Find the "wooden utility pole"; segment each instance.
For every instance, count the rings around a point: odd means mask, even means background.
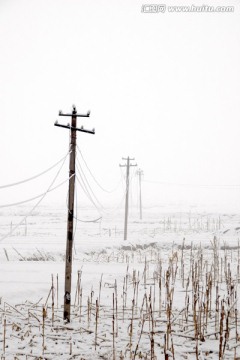
[[[77,131],[93,134],[95,133],[95,130],[86,130],[82,127],[77,129],[77,117],[90,117],[90,111],[86,114],[78,114],[75,106],[73,104],[73,109],[71,114],[63,114],[60,110],[59,116],[71,116],[71,124],[61,125],[56,121],[54,125],[65,128],[70,129],[70,145],[69,152],[70,150],[69,173],[69,182],[68,205],[67,230],[66,252],[65,267],[65,281],[64,304],[64,313],[63,317],[65,321],[70,322],[71,312],[71,289],[72,267],[72,262],[73,236],[74,210],[75,181],[75,169],[76,149],[76,145]]]
[[[134,165],[130,164],[130,161],[136,159],[132,158],[132,159],[128,157],[129,158],[122,158],[122,159],[127,161],[127,164],[121,165],[122,164],[118,165],[121,167],[125,167],[127,168],[126,173],[126,190],[125,207],[125,213],[124,230],[124,240],[127,240],[127,235],[128,217],[128,208],[129,190],[129,179],[130,167],[133,166],[137,166],[137,164]]]
[[[138,169],[137,174],[139,177],[139,199],[140,215],[140,220],[142,220],[142,202],[141,187],[141,178],[143,174],[143,171],[140,169]]]

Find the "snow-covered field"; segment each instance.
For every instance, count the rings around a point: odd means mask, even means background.
[[[123,242],[123,212],[119,211],[96,222],[76,222],[72,287],[72,322],[64,325],[63,319],[64,259],[66,236],[66,208],[41,206],[12,234],[0,242],[0,292],[1,304],[0,351],[2,359],[183,359],[236,359],[240,357],[239,340],[240,321],[239,312],[239,299],[240,247],[238,241],[240,214],[208,213],[195,209],[190,212],[180,212],[172,208],[150,208],[144,210],[144,218],[140,221],[137,211],[132,210],[129,219],[128,240]],[[25,207],[0,212],[0,235],[2,239],[17,224],[28,211]],[[88,221],[97,217],[91,209],[83,207],[77,217]]]

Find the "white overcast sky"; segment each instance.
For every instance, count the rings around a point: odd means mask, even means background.
[[[0,148],[1,184],[14,182],[42,171],[66,154],[68,149],[68,131],[53,126],[55,119],[63,123],[69,121],[65,118],[58,118],[58,111],[69,112],[75,103],[78,111],[84,113],[91,109],[91,118],[79,120],[78,125],[96,129],[96,135],[78,134],[78,143],[91,170],[102,185],[107,188],[114,187],[120,176],[119,164],[123,156],[135,157],[137,164],[144,170],[143,197],[145,205],[157,205],[169,202],[181,203],[216,202],[223,204],[240,204],[240,189],[222,189],[166,185],[151,183],[146,181],[159,181],[164,183],[222,185],[240,184],[240,1],[208,1],[207,5],[220,6],[234,6],[234,13],[168,13],[149,14],[141,12],[142,2],[134,0],[103,0],[0,0]],[[40,181],[24,187],[1,190],[2,203],[28,198],[44,191],[55,172]],[[203,5],[202,1],[162,1],[167,5]],[[66,196],[65,188],[57,192],[58,199]],[[116,203],[120,194],[113,194],[110,202]],[[105,196],[98,194],[104,203]],[[66,167],[63,178],[68,176]]]

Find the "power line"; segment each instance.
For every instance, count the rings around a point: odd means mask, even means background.
[[[105,210],[101,204],[100,203],[101,207],[100,209],[89,192],[85,183],[84,182],[83,178],[81,176],[81,180],[76,176],[77,181],[81,187],[83,191],[89,200],[93,205],[101,216],[102,218],[104,213],[104,217],[108,217],[116,212],[121,206],[123,202],[125,196],[125,192],[123,195],[120,202],[113,210],[109,211]],[[77,168],[79,171],[78,167],[77,165]]]
[[[100,207],[103,212],[104,210],[101,204],[96,197],[92,190],[93,189],[90,189],[91,193],[92,191],[93,197],[89,191],[85,182],[83,176],[79,170],[77,165],[76,168],[77,168],[80,178],[80,180],[78,176],[76,176],[76,178],[82,189],[87,197],[92,203],[98,211],[100,215],[100,211],[99,208]],[[94,196],[94,199],[95,197],[96,201],[93,199]],[[96,203],[96,202],[99,204],[99,206]]]
[[[70,153],[69,151],[66,155],[62,158],[56,163],[44,171],[36,175],[26,179],[22,180],[18,182],[13,183],[0,186],[0,189],[7,188],[18,185],[28,182],[37,178],[45,174],[57,166],[62,161],[66,159],[66,158]]]
[[[233,184],[229,185],[225,184],[211,184],[213,185],[207,184],[196,184],[178,183],[165,182],[150,180],[143,180],[144,182],[149,183],[154,183],[162,185],[173,186],[190,187],[194,187],[211,188],[223,188],[230,189],[239,188],[240,186],[240,184]]]
[[[101,212],[105,213],[107,215],[111,214],[111,212],[107,211],[105,208],[98,199],[93,190],[77,158],[77,166],[76,166],[80,176],[82,183],[81,185],[79,178],[78,180],[79,184],[83,187],[82,188],[89,199],[91,201],[98,211],[100,215],[102,215]],[[79,168],[78,166],[79,164]]]
[[[0,240],[0,242],[2,241],[13,234],[13,232],[23,224],[26,220],[40,204],[47,194],[51,189],[59,175],[62,169],[65,162],[66,156],[62,164],[54,178],[47,190],[42,196],[39,201],[35,204],[28,214],[24,216],[22,220],[12,228],[10,232],[3,236]],[[59,184],[58,187],[60,186]]]
[[[92,223],[96,222],[101,219],[102,219],[102,216],[99,217],[95,219],[91,220],[85,220],[79,219],[77,213],[78,213],[77,202],[77,188],[76,186],[75,197],[76,199],[75,204],[76,202],[75,208],[76,216],[74,216],[74,219],[78,221],[78,222],[85,223]],[[85,195],[88,196],[88,195],[85,191]],[[76,176],[78,183],[79,181],[79,180]],[[75,227],[75,231],[76,233],[76,229]],[[97,211],[99,212],[98,208]],[[91,199],[90,200],[91,202]]]
[[[75,254],[76,254],[75,239],[77,228],[77,223],[75,220],[75,225],[73,235],[73,243]],[[74,195],[76,199],[77,202],[77,192],[75,189]],[[75,201],[75,206],[76,216],[77,214],[77,205]],[[70,210],[69,207],[69,201],[68,203],[68,217],[69,215]]]
[[[125,195],[126,197],[126,192],[130,189],[130,185],[132,181],[133,175],[132,173],[130,177],[129,176],[129,180],[127,188],[123,189],[124,191],[124,193],[118,205],[111,210],[112,211],[107,211],[103,205],[100,202],[93,191],[86,177],[86,176],[81,168],[82,173],[93,196],[96,200],[100,207],[100,210],[93,199],[91,195],[87,189],[87,187],[81,175],[80,175],[83,182],[85,188],[88,193],[88,194],[91,199],[90,199],[95,206],[96,208],[99,212],[101,215],[101,211],[106,215],[104,216],[108,216],[116,212],[121,206],[123,202]],[[81,166],[78,161],[78,158],[77,161],[80,167],[81,167]],[[79,171],[78,167],[77,165],[77,168]],[[121,180],[122,182],[122,179]]]
[[[77,166],[77,168],[79,172],[79,174],[82,180],[85,185],[86,190],[88,185],[88,187],[89,189],[96,201],[102,209],[104,212],[104,208],[103,206],[98,199],[93,191],[91,186],[84,172],[78,159],[77,157],[77,164],[79,165],[79,169]],[[86,185],[87,183],[87,186]]]
[[[69,179],[75,175],[73,175],[69,178],[68,178],[53,188],[49,190],[48,191],[34,197],[29,199],[14,203],[7,204],[1,205],[0,204],[0,208],[16,206],[16,205],[20,205],[25,203],[30,202],[39,198],[47,193],[49,193],[55,190],[61,186],[69,180],[71,180]]]
[[[119,203],[115,208],[110,211],[107,210],[101,203],[98,199],[93,190],[86,176],[78,159],[79,158],[76,158],[77,162],[76,164],[76,168],[78,171],[79,176],[80,177],[76,176],[77,181],[81,187],[87,197],[94,206],[101,216],[108,217],[115,213],[121,206],[128,190],[133,177],[133,174],[131,174],[129,182],[127,187],[124,191],[124,193]],[[122,175],[122,170],[121,173]],[[122,177],[121,180],[122,182]]]
[[[102,215],[101,217],[99,217],[93,220],[83,220],[76,217],[74,217],[78,222],[85,223],[95,223],[102,219]]]
[[[100,183],[97,180],[88,166],[86,160],[85,160],[81,151],[77,145],[77,149],[80,154],[85,165],[90,174],[95,182],[103,191],[108,193],[112,193],[117,190],[117,189],[119,186],[121,182],[121,177],[120,180],[116,186],[113,190],[108,190],[102,187]]]
[[[102,217],[102,216],[96,219],[90,220],[83,220],[78,218],[78,211],[77,202],[78,204],[77,195],[77,186],[76,189],[75,194],[76,200],[75,202],[76,206],[75,204],[76,212],[76,216],[74,216],[74,219],[79,222],[84,223],[94,223],[103,218]],[[76,222],[76,226],[77,228],[77,224]]]

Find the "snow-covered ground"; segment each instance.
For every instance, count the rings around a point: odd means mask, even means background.
[[[137,209],[130,212],[127,242],[123,240],[123,211],[114,212],[95,222],[81,222],[99,218],[92,209],[84,208],[79,211],[75,233],[72,287],[72,320],[70,324],[63,323],[64,258],[66,238],[66,208],[41,206],[10,236],[3,238],[22,218],[28,211],[27,207],[2,211],[0,220],[0,269],[1,325],[0,329],[1,357],[7,359],[140,359],[218,359],[221,352],[224,359],[233,359],[240,355],[238,348],[239,316],[238,285],[240,258],[238,235],[240,228],[240,214],[209,213],[195,209],[191,211],[180,212],[172,208],[154,208],[144,209],[144,218],[140,221]],[[43,322],[43,307],[47,310],[46,315]]]

